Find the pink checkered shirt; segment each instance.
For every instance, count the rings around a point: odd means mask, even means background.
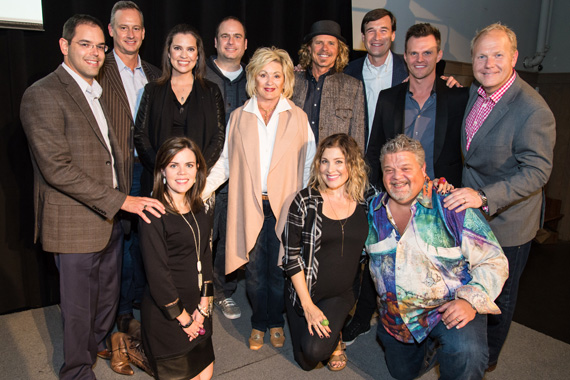
[[[487,96],[485,91],[481,85],[477,91],[478,96],[469,114],[466,119],[466,149],[469,150],[470,144],[475,134],[498,102],[513,83],[516,77],[516,73],[513,69],[513,73],[507,82],[491,95]]]

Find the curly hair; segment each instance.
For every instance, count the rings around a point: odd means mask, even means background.
[[[192,211],[195,212],[203,208],[203,203],[201,195],[206,183],[207,173],[206,162],[197,144],[187,137],[172,137],[164,142],[157,152],[155,168],[154,169],[154,182],[152,195],[163,204],[168,212],[177,214],[180,210],[176,210],[173,200],[163,180],[164,178],[163,172],[177,154],[184,149],[189,149],[195,154],[196,158],[197,171],[194,185],[185,193],[185,198]]]
[[[349,49],[347,45],[342,41],[337,39],[338,43],[338,53],[337,57],[335,61],[334,68],[335,72],[342,73],[344,69],[348,64],[349,60]],[[298,52],[299,58],[299,62],[301,66],[304,70],[310,70],[312,64],[311,49],[311,45],[314,39],[314,36],[311,41],[303,44]]]
[[[328,148],[339,148],[345,157],[345,162],[348,173],[348,179],[345,185],[345,192],[354,200],[360,202],[364,201],[364,195],[369,186],[368,179],[368,173],[369,169],[362,156],[362,152],[354,138],[344,133],[340,133],[331,135],[320,142],[317,148],[317,151],[312,164],[309,181],[309,186],[314,189],[323,192],[327,189],[327,186],[321,178],[320,171],[321,160],[325,150]]]
[[[290,99],[293,94],[295,76],[293,63],[289,55],[285,50],[273,46],[271,47],[262,47],[257,49],[246,67],[246,92],[250,97],[257,94],[256,87],[255,78],[268,63],[275,62],[281,64],[284,77],[284,85],[283,94],[286,98]]]

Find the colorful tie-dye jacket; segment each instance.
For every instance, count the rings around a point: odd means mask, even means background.
[[[441,319],[438,307],[449,301],[459,298],[467,300],[480,314],[499,314],[500,310],[494,302],[508,276],[508,263],[496,238],[479,210],[468,209],[459,213],[443,208],[444,197],[431,191],[425,195],[421,192],[411,206],[411,218],[404,232],[401,236],[387,206],[389,196],[383,192],[372,200],[368,211],[369,233],[365,246],[370,257],[370,269],[379,297],[380,318],[385,329],[398,340],[404,342],[423,341],[432,329]]]

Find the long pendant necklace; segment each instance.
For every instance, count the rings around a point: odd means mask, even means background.
[[[198,281],[198,286],[200,290],[203,284],[202,277],[202,266],[200,256],[201,239],[200,234],[200,228],[194,215],[191,209],[189,209],[196,225],[198,232],[198,236],[197,238],[194,229],[188,221],[183,214],[179,213],[179,214],[184,220],[189,227],[192,233],[195,242],[197,258]]]
[[[350,202],[348,202],[347,215],[347,216],[344,220],[344,222],[340,219],[339,218],[330,199],[329,195],[325,192],[326,195],[329,202],[331,206],[331,208],[335,216],[341,227],[341,257],[343,256],[344,244],[344,236],[345,234],[344,227],[348,220],[348,215],[350,208]]]
[[[264,114],[263,118],[266,125],[268,124],[270,117],[275,109],[277,105],[276,105],[271,108],[267,110],[258,105],[258,107]]]

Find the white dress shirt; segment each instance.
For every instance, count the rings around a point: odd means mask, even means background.
[[[369,140],[379,94],[382,90],[392,87],[393,61],[392,52],[389,51],[384,64],[378,67],[374,66],[370,61],[368,56],[365,58],[362,71],[363,79],[365,85],[368,114],[368,142]]]
[[[278,125],[280,113],[292,109],[285,97],[281,97],[267,125],[265,123],[259,111],[257,101],[257,97],[253,96],[244,108],[244,112],[249,112],[255,114],[258,120],[257,127],[259,139],[260,171],[261,169],[261,187],[263,195],[267,193],[267,181]],[[202,194],[203,199],[209,198],[213,192],[229,178],[228,138],[226,138],[222,152],[218,160],[211,170],[208,176],[206,186]],[[307,122],[308,139],[304,171],[303,174],[303,188],[308,184],[312,162],[316,152],[316,145],[314,135],[308,123]],[[228,133],[226,128],[226,137]]]

